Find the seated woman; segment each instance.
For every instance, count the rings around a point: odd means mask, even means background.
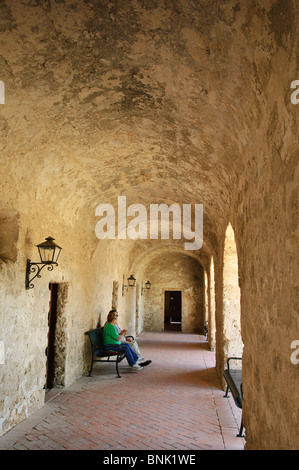
[[[134,338],[130,336],[126,336],[127,334],[127,330],[122,330],[118,324],[118,318],[119,314],[115,308],[113,308],[109,313],[108,315],[114,313],[116,321],[114,325],[119,335],[123,333],[120,338],[121,343],[129,343],[129,344],[133,350],[137,355],[139,360],[138,364],[142,367],[149,365],[152,361],[150,360],[145,360],[142,356],[137,342]]]
[[[103,336],[104,348],[118,352],[125,352],[128,363],[134,370],[140,370],[144,369],[137,363],[139,359],[137,354],[133,351],[129,344],[125,343],[121,344],[121,338],[126,334],[126,330],[122,330],[119,334],[114,326],[117,322],[116,312],[109,312],[106,323],[104,329]]]

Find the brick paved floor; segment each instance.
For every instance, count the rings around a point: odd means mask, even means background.
[[[241,415],[232,398],[226,399],[215,370],[215,354],[209,351],[204,336],[174,332],[147,332],[139,335],[138,342],[143,355],[154,362],[139,372],[133,372],[124,360],[120,365],[121,379],[116,378],[115,365],[95,365],[92,377],[83,377],[68,388],[53,390],[46,394],[46,403],[41,409],[0,438],[0,450],[61,450],[65,449],[80,450],[221,450],[243,450],[245,439],[236,437],[239,427]]]

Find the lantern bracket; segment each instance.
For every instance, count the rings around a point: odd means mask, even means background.
[[[44,263],[31,262],[31,260],[27,258],[25,285],[26,289],[30,289],[34,288],[34,284],[32,284],[32,282],[37,276],[37,278],[41,278],[40,272],[46,265],[48,271],[53,271],[54,266],[58,266],[58,263],[54,262]],[[29,278],[30,274],[34,274],[35,272],[35,274],[30,280]]]
[[[35,286],[31,283],[35,278],[39,278],[42,276],[40,274],[42,269],[46,266],[48,271],[53,271],[54,266],[58,266],[57,262],[61,249],[61,247],[54,243],[54,238],[48,237],[44,243],[37,245],[40,257],[41,262],[33,262],[29,259],[27,259],[26,265],[25,286],[26,290],[31,289]],[[31,273],[34,275],[30,278]]]

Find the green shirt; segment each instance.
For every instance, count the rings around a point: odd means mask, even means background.
[[[117,331],[115,327],[112,323],[107,323],[104,328],[103,337],[103,341],[104,345],[109,344],[121,344],[121,341],[116,339],[119,337],[119,333]]]

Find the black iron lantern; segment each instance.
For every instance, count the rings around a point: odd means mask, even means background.
[[[134,275],[129,275],[131,276],[127,279],[128,281],[129,288],[130,287],[134,287],[135,285],[136,279],[132,276]]]
[[[45,242],[38,244],[37,246],[39,253],[40,258],[40,262],[31,262],[31,260],[27,259],[26,271],[25,286],[26,289],[30,289],[34,287],[32,283],[33,279],[41,277],[40,273],[42,269],[46,266],[48,271],[52,271],[54,266],[58,266],[57,262],[62,248],[55,243],[54,242],[54,238],[50,237],[47,237]],[[30,280],[29,278],[30,274],[35,274]]]
[[[122,288],[122,294],[124,297],[124,295],[127,291],[129,287],[134,287],[135,285],[136,279],[132,276],[134,275],[130,275],[130,277],[126,280],[128,281],[128,285],[124,285],[123,283]]]
[[[150,290],[151,286],[150,280],[149,282],[148,280],[145,284],[145,287],[142,287],[141,290],[141,295],[143,295],[143,292],[149,290]]]
[[[57,261],[61,251],[61,247],[54,243],[54,238],[50,237],[47,237],[45,242],[38,244],[37,246],[39,253],[41,262],[47,264],[56,264],[57,266]]]

